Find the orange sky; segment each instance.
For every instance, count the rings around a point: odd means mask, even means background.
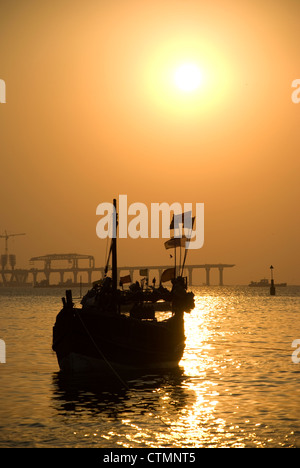
[[[51,253],[74,252],[95,255],[97,265],[103,266],[106,246],[96,235],[96,205],[127,193],[129,203],[176,202],[205,203],[205,240],[203,249],[189,252],[188,263],[236,263],[236,268],[225,273],[225,283],[242,284],[268,276],[270,263],[274,264],[276,280],[300,285],[299,250],[299,188],[300,106],[291,102],[292,81],[300,77],[299,23],[300,7],[299,0],[215,1],[151,0],[61,1],[3,0],[0,5],[0,78],[6,82],[6,104],[0,104],[1,203],[0,214],[0,232],[25,232],[26,236],[9,240],[10,253],[17,253],[18,266],[27,267],[29,257]],[[119,264],[169,263],[169,255],[160,241],[144,240],[119,241]],[[202,68],[206,81],[201,89],[188,95],[176,91],[170,80],[172,70],[186,60],[196,61]],[[218,282],[217,273],[212,275],[212,282]]]

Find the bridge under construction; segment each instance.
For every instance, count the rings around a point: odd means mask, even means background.
[[[1,279],[0,286],[24,286],[26,285],[35,287],[66,286],[83,284],[90,285],[95,281],[103,278],[105,267],[95,267],[95,260],[93,256],[73,253],[65,254],[52,254],[30,258],[31,269],[17,269],[15,256],[11,256],[10,265],[7,266],[7,257],[6,262],[2,261],[2,268],[0,271]],[[164,271],[170,268],[170,265],[144,265],[140,266],[124,266],[118,267],[118,277],[129,273],[132,282],[138,277],[145,276],[145,270],[147,270],[147,278],[155,277],[158,285]],[[194,285],[193,278],[193,272],[196,270],[205,270],[205,285],[211,285],[210,270],[218,270],[219,274],[219,278],[218,285],[222,286],[224,283],[224,270],[236,266],[233,264],[199,264],[185,265],[184,272],[190,286]],[[56,282],[53,282],[53,278],[56,278]]]

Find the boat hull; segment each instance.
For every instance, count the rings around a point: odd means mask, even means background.
[[[129,369],[134,370],[172,368],[178,366],[184,351],[185,343],[183,313],[174,316],[163,322],[158,322],[150,320],[141,320],[122,315],[103,314],[87,312],[80,309],[63,309],[58,315],[53,330],[53,349],[56,353],[59,366],[62,371],[72,372],[95,371]]]
[[[270,287],[271,285],[271,283],[257,283],[253,282],[248,285],[250,287]],[[287,283],[279,283],[274,285],[276,286],[274,287],[286,287],[287,285]]]
[[[116,362],[104,361],[103,359],[79,354],[71,352],[66,356],[62,357],[58,362],[60,370],[65,373],[91,373],[95,372],[110,375],[114,372],[123,373],[123,372],[151,370],[152,371],[155,369],[159,370],[164,369],[173,369],[177,368],[179,363],[177,360],[173,361],[168,361],[157,363],[156,365],[152,364],[141,366],[136,366],[128,364],[121,364]]]

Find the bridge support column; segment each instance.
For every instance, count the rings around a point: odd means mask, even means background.
[[[44,271],[45,276],[47,284],[48,286],[50,283],[50,269],[49,271],[48,269]]]
[[[74,269],[73,272],[73,279],[75,285],[77,282],[77,277],[78,273],[77,270]]]
[[[223,267],[219,267],[219,285],[222,286],[223,286]]]
[[[134,273],[134,269],[130,269],[129,272],[132,283],[133,281]]]
[[[37,282],[37,276],[38,272],[33,269],[30,270],[30,271],[32,274],[33,282],[33,286],[36,286]]]
[[[210,286],[210,267],[205,267],[206,273],[206,285],[209,286]]]
[[[161,278],[163,271],[164,270],[160,269],[158,270],[159,274],[159,285],[161,281]]]
[[[90,285],[92,282],[92,269],[90,269],[87,271],[88,275],[88,284]]]
[[[64,280],[64,271],[60,271],[60,283],[63,284]]]
[[[188,282],[189,286],[192,286],[193,284],[192,277],[193,269],[192,267],[188,267]]]

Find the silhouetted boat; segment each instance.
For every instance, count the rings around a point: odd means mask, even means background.
[[[66,298],[62,298],[64,308],[58,313],[53,330],[53,339],[52,348],[56,353],[60,369],[66,371],[84,371],[97,369],[104,370],[110,368],[115,370],[124,369],[146,369],[171,368],[177,366],[182,357],[185,345],[184,322],[184,312],[190,312],[194,307],[194,294],[187,291],[187,280],[181,276],[176,277],[176,265],[173,276],[170,268],[165,276],[172,280],[172,290],[162,287],[143,290],[137,286],[125,291],[117,288],[117,243],[116,235],[112,239],[110,251],[105,271],[107,272],[110,256],[112,256],[112,277],[106,276],[89,291],[83,298],[81,302],[82,308],[74,307],[71,290],[66,291]],[[169,309],[170,313],[168,317],[159,321],[154,313],[158,310],[165,310]],[[117,225],[117,216],[115,216],[115,221]],[[113,205],[116,209],[116,200]]]
[[[254,287],[270,287],[271,284],[268,279],[264,278],[265,279],[262,279],[258,282],[251,281],[249,285],[247,286]],[[287,283],[279,283],[274,285],[277,287],[286,287],[287,285]]]

